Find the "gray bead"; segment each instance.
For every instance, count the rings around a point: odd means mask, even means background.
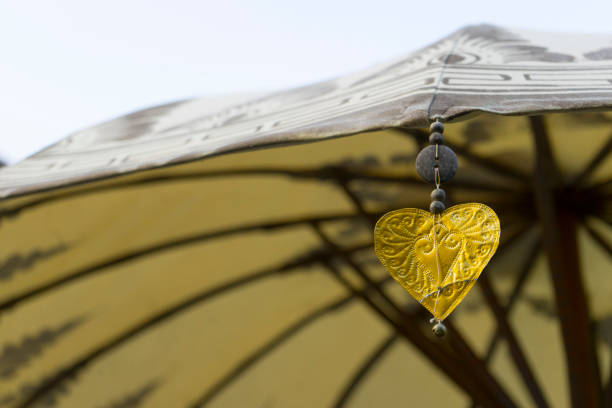
[[[444,138],[442,134],[437,132],[435,132],[430,134],[429,139],[430,144],[443,144],[444,142]]]
[[[446,199],[446,194],[444,190],[439,188],[432,190],[430,197],[431,196],[431,201],[440,201],[444,202]]]
[[[443,202],[439,201],[433,201],[430,205],[430,211],[435,214],[439,214],[443,212],[445,209],[445,205]]]
[[[438,337],[444,337],[447,333],[447,329],[445,325],[441,322],[439,322],[433,326],[432,330],[433,334],[437,336]]]
[[[458,166],[457,157],[453,151],[448,147],[443,145],[438,145],[438,160],[435,159],[435,152],[436,146],[427,146],[419,153],[416,159],[416,170],[420,177],[428,183],[435,184],[435,167],[438,166],[439,182],[443,183],[451,179],[455,176]]]
[[[444,129],[444,127],[442,123],[438,121],[431,123],[429,130],[433,133],[434,132],[443,133]]]

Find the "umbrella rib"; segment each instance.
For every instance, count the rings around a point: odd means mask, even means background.
[[[501,305],[498,297],[488,279],[487,275],[482,275],[478,281],[485,298],[496,318],[498,330],[504,335],[508,344],[513,361],[517,369],[536,406],[543,408],[549,406],[538,382],[533,372],[518,340],[509,322],[508,322],[506,313],[504,309]]]
[[[313,222],[322,222],[339,220],[354,219],[361,216],[360,214],[348,213],[342,214],[338,213],[315,217],[294,218],[276,222],[272,221],[250,225],[224,229],[194,235],[132,251],[113,258],[78,270],[52,282],[44,284],[31,290],[4,300],[0,302],[0,311],[11,308],[24,301],[68,283],[108,269],[110,267],[132,261],[151,254],[209,240],[257,230],[270,230],[309,224]]]
[[[482,361],[478,359],[460,334],[459,330],[455,329],[451,340],[457,352],[463,356],[468,364],[472,364],[475,371],[459,374],[459,376],[470,375],[476,383],[476,388],[482,388],[492,393],[496,406],[515,406],[515,404],[497,381],[488,371]],[[444,372],[453,368],[443,360],[448,360],[450,355],[443,357],[442,362],[436,361],[436,357],[428,346],[431,346],[431,342],[425,338],[419,328],[415,326],[413,319],[394,303],[382,289],[374,287],[376,294],[388,304],[401,319],[402,325],[390,317],[368,297],[363,298],[377,313],[382,315],[387,321],[393,325],[410,341],[428,356]],[[348,254],[339,252],[341,257],[364,281],[368,286],[373,287],[372,279],[368,275],[358,264],[354,262]],[[319,235],[322,241],[335,251],[339,251],[338,247],[331,241],[317,225],[313,224],[314,229]],[[338,279],[344,280],[333,265],[327,263],[328,268],[333,271]],[[478,395],[478,391],[473,390],[467,392],[473,396]],[[456,382],[460,385],[464,383]]]
[[[599,219],[604,222],[609,226],[612,227],[612,214],[608,217],[607,218],[605,214],[591,214],[593,215]]]
[[[529,182],[529,176],[526,174],[512,167],[503,164],[492,159],[478,154],[472,151],[466,146],[451,143],[445,140],[445,144],[459,155],[472,162],[484,168],[492,171],[503,177],[509,177],[519,181],[523,184],[527,185]],[[397,128],[397,130],[415,139],[419,143],[423,143],[427,140],[428,136],[427,132],[419,129]],[[453,180],[453,185],[456,183]]]
[[[500,244],[498,250],[501,252],[502,249],[510,245],[521,237],[530,230],[530,225],[518,226],[515,230],[514,230],[509,233]],[[458,333],[458,329],[453,326],[452,321],[447,321],[447,326],[451,329],[456,332],[460,340],[459,344],[459,348],[466,349],[470,355],[471,359],[477,362],[477,365],[486,370],[487,359],[480,360],[475,354],[462,337]],[[474,400],[471,405],[474,407],[478,405]],[[483,277],[486,275],[482,275]],[[499,330],[499,326],[497,329]]]
[[[285,329],[271,340],[250,354],[239,363],[232,368],[231,370],[212,386],[207,389],[194,403],[190,404],[192,408],[203,406],[209,402],[240,377],[245,372],[268,354],[277,348],[311,324],[328,313],[337,311],[357,298],[363,291],[352,293],[344,297],[339,300],[326,305],[308,314]],[[386,277],[377,281],[377,285],[381,285],[391,280],[391,277]],[[365,291],[370,290],[368,287]]]
[[[278,175],[300,178],[337,181],[339,179],[354,179],[384,182],[422,185],[421,181],[415,177],[390,175],[379,171],[349,170],[338,166],[325,166],[320,168],[304,169],[278,168],[272,167],[195,172],[182,174],[159,176],[154,176],[144,179],[108,185],[95,186],[57,193],[46,197],[21,204],[11,208],[0,209],[0,217],[15,216],[24,210],[34,208],[38,206],[73,197],[81,197],[86,194],[93,194],[101,192],[137,187],[148,184],[169,183],[180,181],[199,180],[210,178],[222,177]],[[483,183],[464,181],[454,181],[454,187],[504,193],[517,193],[515,189]]]
[[[593,192],[597,193],[602,192],[602,194],[603,198],[608,197],[611,195],[610,191],[605,192],[605,190],[611,186],[612,184],[612,178],[609,178],[589,186],[585,188],[584,187],[584,191],[589,192]]]
[[[578,188],[582,187],[584,183],[588,181],[589,177],[593,174],[600,164],[606,159],[608,155],[612,150],[612,135],[610,135],[604,145],[599,149],[595,155],[591,160],[585,167],[581,173],[580,173],[569,183],[571,187]]]
[[[349,198],[357,210],[364,218],[368,220],[369,223],[373,228],[376,223],[378,217],[374,216],[366,211],[365,208],[356,193],[353,192],[348,185],[348,181],[344,180],[339,183],[339,184],[343,191]],[[312,223],[320,237],[324,236],[322,232],[318,227],[317,223]]]
[[[477,379],[472,378],[469,371],[466,371],[466,366],[455,356],[443,350],[440,346],[433,343],[415,326],[411,324],[400,324],[395,319],[390,316],[368,296],[361,296],[362,300],[369,305],[371,309],[391,325],[400,334],[409,342],[423,353],[438,369],[452,380],[467,393],[484,406],[491,406],[514,407],[515,405],[503,391],[501,393],[491,390],[491,388],[480,384]],[[337,268],[328,261],[326,265],[332,274],[334,276],[349,289],[355,290],[341,275]],[[407,323],[411,317],[402,319]]]
[[[601,381],[597,358],[597,352],[591,330],[589,311],[580,269],[576,231],[577,217],[571,210],[558,204],[554,191],[560,187],[560,175],[556,164],[544,118],[540,116],[529,116],[529,121],[533,135],[536,157],[534,184],[534,194],[542,232],[543,247],[547,257],[550,276],[554,290],[564,346],[572,407],[594,407],[601,406]]]
[[[30,406],[68,378],[72,377],[87,366],[108,352],[123,344],[134,337],[175,315],[222,294],[254,282],[283,273],[288,273],[297,268],[323,262],[328,258],[335,257],[337,253],[319,252],[305,257],[299,256],[274,268],[268,268],[243,276],[234,279],[203,291],[182,302],[146,319],[127,331],[119,335],[69,366],[60,370],[51,378],[36,389],[18,406],[24,408]],[[370,243],[342,250],[350,253],[369,248]]]
[[[504,308],[504,312],[507,316],[511,312],[512,308],[520,295],[530,273],[533,269],[533,266],[541,249],[541,240],[539,237],[537,241],[533,246],[527,255],[518,275],[519,275],[512,290],[507,303]],[[502,333],[499,327],[496,327],[494,334],[491,338],[484,357],[485,365],[489,362],[492,357],[497,345],[502,337]],[[472,408],[476,408],[476,403],[469,404]]]
[[[452,333],[448,340],[454,350],[463,356],[462,363],[469,367],[467,371],[468,375],[473,375],[480,379],[481,383],[479,386],[491,389],[494,394],[502,396],[505,404],[515,405],[505,390],[492,374],[488,370],[484,361],[480,359],[466,341],[460,330],[454,325],[452,316],[445,321],[446,325]],[[470,394],[473,400],[473,394]]]
[[[455,327],[451,318],[446,321],[447,326],[452,330],[453,336],[449,340],[457,352],[461,353],[469,364],[477,370],[484,379],[491,381],[490,387],[498,387],[503,391],[501,387],[487,369],[486,363],[477,356],[464,338],[459,329]],[[530,229],[530,225],[525,225],[525,226],[518,228],[505,237],[503,241],[500,244],[500,248],[506,247],[519,238]]]
[[[541,250],[541,241],[539,238],[527,255],[524,262],[521,266],[518,276],[504,309],[504,312],[507,316],[511,311],[521,293],[529,275],[532,270],[538,255]],[[491,339],[484,358],[485,362],[489,362],[498,343],[498,342],[502,337],[502,333],[498,326]]]
[[[357,371],[351,378],[345,387],[334,405],[335,408],[342,408],[350,398],[350,397],[367,374],[395,343],[398,338],[398,334],[395,332],[382,341],[359,367]]]
[[[582,219],[582,223],[588,233],[591,237],[601,248],[603,250],[610,256],[612,256],[612,244],[609,243],[605,237],[604,237],[597,231],[584,219]]]

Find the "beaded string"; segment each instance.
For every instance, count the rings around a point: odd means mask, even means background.
[[[430,167],[433,163],[433,172],[431,180],[436,187],[431,196],[432,202],[430,206],[430,210],[433,216],[433,236],[434,252],[436,267],[438,278],[436,292],[436,297],[432,314],[436,315],[437,307],[442,289],[442,278],[438,238],[437,235],[441,220],[441,215],[445,208],[445,191],[439,188],[443,178],[441,172],[440,165],[448,166],[448,161],[447,157],[442,157],[440,145],[444,143],[444,139],[442,135],[444,128],[438,117],[431,125],[429,141],[433,146],[433,162],[429,162]],[[434,324],[433,330],[434,334],[441,337],[445,335],[446,329],[440,319],[434,317],[429,321]],[[445,167],[445,180],[449,179],[448,167]],[[455,277],[453,273],[453,282]],[[440,161],[444,158],[444,162]]]

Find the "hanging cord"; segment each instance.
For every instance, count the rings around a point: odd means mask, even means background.
[[[434,309],[433,313],[435,314],[436,311],[441,288],[441,276],[439,254],[437,242],[437,228],[440,218],[440,214],[434,214],[433,236],[434,246],[434,251],[436,263],[437,275],[438,275],[437,286],[436,300],[434,305]],[[436,188],[439,188],[440,186],[439,168],[435,166],[434,171],[435,172],[434,177]],[[438,144],[436,144],[436,160],[438,155]]]
[[[440,267],[439,254],[437,245],[437,241],[436,237],[437,233],[436,231],[439,219],[439,214],[434,214],[433,236],[434,244],[434,251],[438,278],[437,283],[438,289],[437,287],[436,298],[433,312],[435,316],[435,314],[441,289],[441,276]],[[439,322],[441,320],[435,319]]]

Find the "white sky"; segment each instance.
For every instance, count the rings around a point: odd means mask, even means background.
[[[486,22],[504,26],[537,30],[612,33],[612,1],[480,1],[457,0],[453,1],[332,1],[266,1],[262,0],[136,1],[0,0],[0,159],[14,162],[77,130],[138,109],[184,98],[248,91],[272,90],[305,84],[347,73],[424,46],[467,24]]]

